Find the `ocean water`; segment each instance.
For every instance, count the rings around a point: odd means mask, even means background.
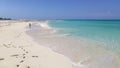
[[[103,44],[98,46],[103,47],[109,50],[114,51],[120,54],[120,20],[57,20],[59,21],[54,21],[50,23],[49,24],[49,25],[57,30],[57,33],[66,35],[74,37],[81,38],[81,37],[84,38],[94,40],[102,43]]]
[[[67,48],[69,52],[66,53],[73,53],[70,55],[77,56],[73,59],[80,57],[78,58],[83,58],[81,59],[76,59],[80,61],[78,62],[72,67],[75,68],[120,68],[120,20],[56,20],[58,21],[53,21],[49,23],[48,22],[49,26],[50,26],[56,30],[55,34],[60,34],[68,37],[77,38],[71,41],[67,42],[69,46],[69,47]],[[83,64],[84,66],[82,67],[77,64]],[[64,45],[63,47],[67,46],[65,45],[67,44],[63,44]],[[74,46],[72,48],[70,46]],[[81,40],[84,39],[84,41]],[[65,43],[64,40],[63,43]],[[82,41],[77,41],[80,40]],[[63,53],[64,54],[65,50]],[[70,48],[71,50],[69,50]],[[71,51],[72,49],[73,51]],[[81,53],[82,52],[84,53]],[[68,56],[69,58],[69,55]]]
[[[32,37],[33,37],[33,41],[34,40],[39,43],[39,44],[50,48],[57,53],[61,54],[68,58],[71,62],[73,66],[73,68],[120,68],[120,21],[118,20],[53,20],[47,23],[45,23],[37,22],[32,24],[32,28],[29,30],[25,32]]]

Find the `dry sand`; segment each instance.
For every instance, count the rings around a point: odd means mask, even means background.
[[[29,22],[19,21],[14,21],[14,23],[12,23],[13,21],[10,23],[8,20],[5,24],[4,21],[1,21],[0,24],[0,68],[72,68],[72,65],[69,59],[62,55],[54,52],[50,49],[46,47],[40,45],[34,41],[33,40],[30,36],[29,36],[24,32],[27,30],[26,27],[26,25],[27,27]]]

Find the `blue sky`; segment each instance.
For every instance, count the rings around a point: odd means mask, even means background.
[[[16,19],[120,19],[120,0],[0,0],[0,17],[8,17]]]

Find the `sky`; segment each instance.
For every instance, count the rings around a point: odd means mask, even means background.
[[[120,19],[120,0],[0,0],[0,17],[7,17],[15,19]]]

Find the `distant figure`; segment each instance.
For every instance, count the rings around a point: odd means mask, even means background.
[[[29,23],[29,28],[31,28],[31,23]]]

